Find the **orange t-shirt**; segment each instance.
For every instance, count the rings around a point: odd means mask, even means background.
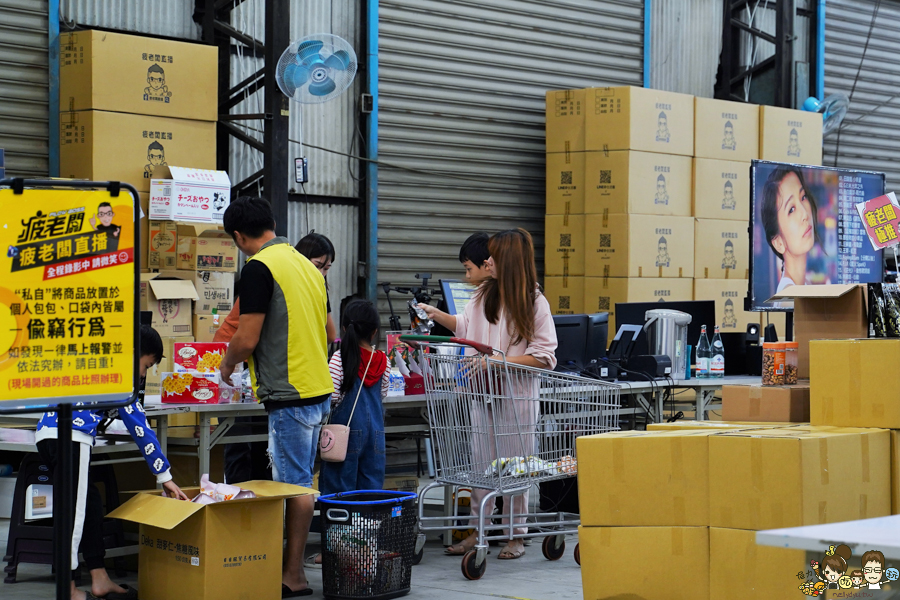
[[[233,307],[214,335],[213,342],[230,342],[238,328],[240,313],[240,309],[239,304],[240,300],[238,297]]]

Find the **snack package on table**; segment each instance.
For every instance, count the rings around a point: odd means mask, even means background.
[[[161,399],[162,403],[183,404],[219,404],[241,402],[241,388],[231,386],[223,382],[218,371],[210,373],[203,373],[194,371],[185,373],[169,372],[161,372]]]
[[[174,346],[174,355],[173,360],[175,372],[185,373],[194,371],[202,373],[213,373],[217,372],[226,353],[228,346],[228,342],[176,342]],[[243,367],[242,363],[235,366],[235,373],[240,374]]]

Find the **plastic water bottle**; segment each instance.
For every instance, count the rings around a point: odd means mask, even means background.
[[[721,339],[718,325],[714,330],[714,336],[712,342],[710,368],[709,378],[723,378],[725,367],[724,346]]]
[[[711,355],[710,344],[707,336],[706,325],[702,325],[701,334],[698,342],[696,352],[696,374],[697,378],[704,379],[710,377],[710,363]]]

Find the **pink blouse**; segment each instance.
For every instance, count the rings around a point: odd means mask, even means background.
[[[476,296],[468,303],[462,315],[457,315],[454,333],[458,337],[490,345],[496,350],[504,351],[508,357],[531,355],[545,364],[545,368],[553,370],[557,363],[555,353],[558,343],[555,329],[548,301],[538,290],[535,295],[535,324],[534,339],[530,342],[521,339],[518,344],[513,345],[507,325],[505,310],[501,310],[497,324],[491,324],[486,318],[482,300]]]

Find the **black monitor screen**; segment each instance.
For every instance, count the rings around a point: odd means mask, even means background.
[[[588,316],[583,314],[576,315],[557,315],[553,317],[558,343],[556,351],[557,365],[557,371],[581,371],[584,367],[584,356],[588,331]]]

